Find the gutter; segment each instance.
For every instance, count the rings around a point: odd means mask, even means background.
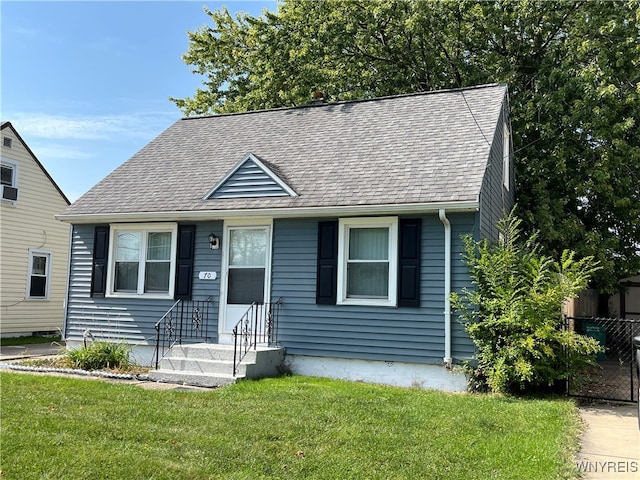
[[[418,214],[435,213],[442,209],[459,212],[476,212],[480,206],[478,200],[466,201],[437,202],[429,203],[365,205],[305,207],[284,207],[217,210],[166,211],[150,212],[67,214],[59,214],[54,217],[61,221],[75,224],[88,223],[144,222],[161,221],[174,221],[178,218],[182,221],[215,220],[219,219],[256,217],[261,218],[267,217],[278,218],[294,218],[334,216],[382,215],[403,214]]]
[[[445,208],[439,209],[439,217],[444,226],[445,243],[444,262],[444,269],[445,273],[444,284],[444,324],[445,322],[444,356],[443,360],[446,368],[451,370],[452,364],[452,360],[451,347],[452,343],[451,334],[451,308],[450,304],[451,284],[451,225],[446,215]]]

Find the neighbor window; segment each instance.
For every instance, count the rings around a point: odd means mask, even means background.
[[[380,218],[349,218],[340,220],[338,243],[338,296],[337,303],[344,304],[379,305],[396,306],[397,262],[397,217],[382,217]]]
[[[176,228],[175,224],[144,224],[140,225],[112,225],[111,253],[108,283],[110,287],[110,294],[114,296],[140,295],[157,296],[168,296],[173,290],[175,267],[175,260]]]
[[[29,264],[27,288],[27,299],[48,299],[49,295],[51,268],[51,252],[39,250],[29,250]]]
[[[17,164],[9,161],[3,158],[1,163],[0,174],[0,183],[1,197],[3,201],[14,203],[17,199],[18,195],[17,182]]]
[[[14,186],[14,169],[12,165],[4,164],[4,162],[1,166],[1,185]]]

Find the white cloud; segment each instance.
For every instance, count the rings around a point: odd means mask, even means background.
[[[117,135],[133,138],[147,138],[154,135],[168,127],[170,123],[179,117],[179,113],[163,112],[154,113],[86,116],[80,115],[56,115],[41,113],[19,113],[7,116],[15,127],[24,137],[63,140],[98,140],[110,138]]]
[[[95,155],[91,152],[81,150],[68,145],[64,145],[38,142],[30,145],[31,148],[39,159],[42,158],[50,160],[87,160],[93,158]]]

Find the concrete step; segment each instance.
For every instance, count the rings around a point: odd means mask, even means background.
[[[200,344],[192,344],[174,345],[165,356],[165,358],[169,358],[173,357],[180,358],[186,358],[218,361],[233,361],[234,351],[233,345],[223,345],[198,343]]]
[[[211,360],[233,361],[234,355],[234,345],[198,343],[199,344],[192,344],[174,345],[164,357],[175,357],[196,359]],[[244,358],[248,362],[254,362],[259,352],[267,352],[281,350],[278,348],[259,345],[256,350],[250,349]]]
[[[171,383],[194,386],[205,387],[217,387],[229,385],[244,377],[234,377],[229,374],[221,374],[215,375],[209,374],[205,374],[198,372],[162,370],[151,370],[148,375],[150,380],[163,383]]]
[[[232,345],[204,344],[188,344],[186,345],[174,345],[160,362],[158,370],[150,371],[149,378],[156,381],[201,386],[216,386],[234,383],[236,379],[245,378],[258,378],[278,375],[280,366],[284,363],[284,348],[260,346],[255,350],[250,350],[239,365],[237,375],[233,378],[233,360],[234,350]]]
[[[172,371],[188,371],[214,375],[221,374],[233,374],[233,360],[207,360],[195,358],[171,356],[163,358],[159,363],[159,370]],[[246,372],[240,372],[243,374]]]

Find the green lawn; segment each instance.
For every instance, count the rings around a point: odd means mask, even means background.
[[[136,386],[94,380],[1,372],[1,467],[5,479],[246,479],[269,478],[330,479],[564,479],[577,478],[573,457],[577,446],[578,420],[576,406],[569,400],[529,400],[405,389],[296,376],[242,382],[230,387],[203,392],[142,389]]]

